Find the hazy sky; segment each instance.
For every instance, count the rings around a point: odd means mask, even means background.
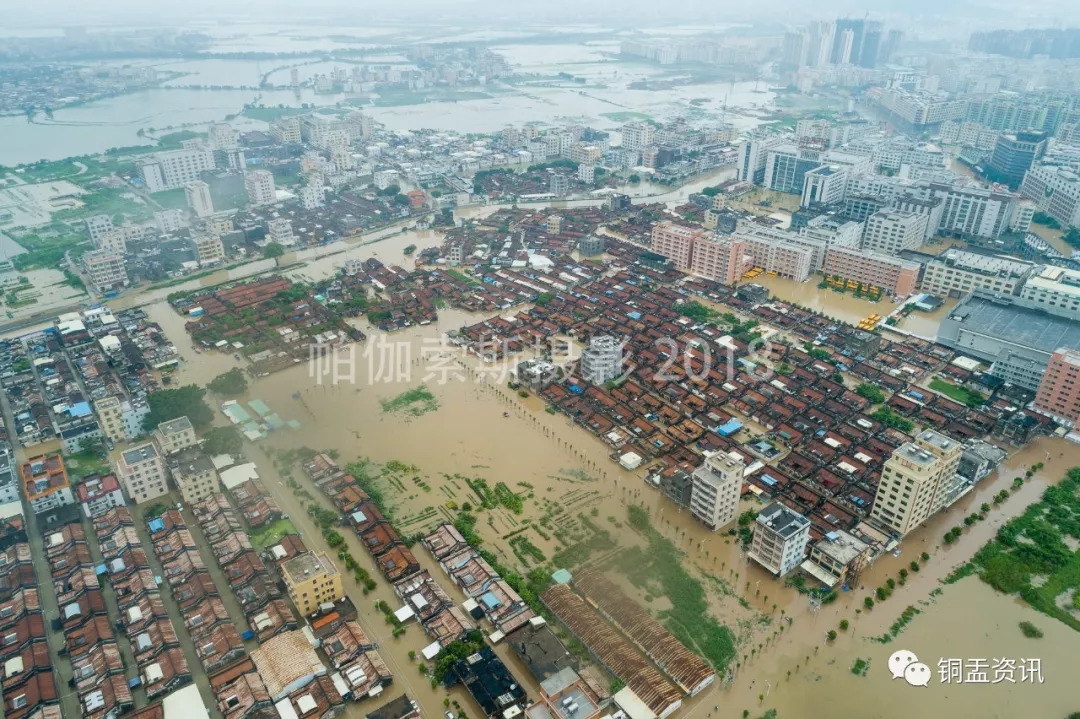
[[[356,25],[391,22],[415,26],[437,23],[479,23],[512,27],[548,24],[592,23],[620,27],[652,27],[667,23],[698,23],[706,25],[728,22],[763,22],[775,27],[843,15],[868,15],[925,36],[964,35],[977,28],[1077,25],[1076,0],[1042,0],[1032,3],[1018,3],[1013,0],[821,0],[755,0],[749,2],[714,0],[452,0],[412,0],[408,3],[376,2],[369,0],[139,0],[0,0],[0,28],[119,24],[176,26],[219,21]]]

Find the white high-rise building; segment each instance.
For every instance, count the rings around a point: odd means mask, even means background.
[[[862,241],[862,249],[893,255],[897,255],[904,250],[913,250],[922,246],[928,215],[892,210],[882,210],[868,217],[866,221]]]
[[[238,132],[228,123],[215,123],[210,126],[209,131],[209,143],[211,150],[219,151],[217,150],[226,151],[237,150],[239,146]]]
[[[900,536],[905,535],[937,511],[951,503],[955,483],[954,479],[963,449],[960,443],[932,430],[924,430],[914,442],[909,442],[896,449],[884,464],[870,516]]]
[[[622,137],[622,148],[629,150],[639,151],[652,144],[655,130],[653,125],[644,121],[638,121],[625,124],[619,129]]]
[[[810,523],[806,518],[779,502],[774,502],[759,513],[756,519],[752,541],[748,556],[775,575],[783,576],[803,562],[806,547],[809,541]]]
[[[211,216],[214,212],[210,190],[210,186],[204,181],[199,180],[185,184],[185,194],[187,203],[197,217],[201,218]]]
[[[168,493],[167,478],[164,463],[154,443],[148,442],[123,452],[116,464],[117,474],[128,496],[138,505]]]
[[[123,255],[111,250],[94,250],[84,254],[82,260],[84,268],[93,286],[100,292],[104,292],[124,287],[129,283]]]
[[[580,367],[583,378],[597,386],[618,378],[622,372],[623,356],[623,344],[611,336],[604,335],[591,338],[589,346],[582,353]]]
[[[296,244],[296,239],[290,221],[286,218],[276,218],[269,221],[268,226],[268,234],[270,241],[285,246],[290,246]]]
[[[99,242],[100,235],[105,232],[110,231],[114,228],[111,216],[104,214],[101,214],[89,217],[85,220],[89,236],[93,244],[97,247]]]
[[[322,185],[313,185],[302,186],[299,191],[299,198],[304,209],[314,209],[323,206],[324,189]]]
[[[151,159],[140,161],[137,165],[137,169],[147,188],[151,192],[178,188],[200,179],[201,172],[215,170],[214,153],[210,148],[199,143],[195,143],[183,149],[155,153]]]
[[[258,206],[276,203],[276,194],[273,173],[262,169],[249,171],[245,176],[245,185],[251,205]]]
[[[690,505],[692,515],[715,532],[735,519],[738,512],[739,499],[746,465],[738,454],[715,453],[707,457],[703,465],[694,471]]]
[[[173,208],[154,212],[154,218],[159,231],[163,233],[175,232],[188,226],[187,213],[183,209]]]

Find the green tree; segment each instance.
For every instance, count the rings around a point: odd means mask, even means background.
[[[869,400],[873,404],[879,404],[885,401],[885,395],[881,388],[874,384],[870,383],[861,383],[856,389],[857,394]]]
[[[152,392],[146,397],[150,411],[144,421],[144,429],[150,431],[162,422],[186,416],[196,429],[208,427],[212,422],[213,414],[210,408],[204,401],[205,390],[193,384],[175,388]]]
[[[827,634],[827,637],[828,641],[834,641],[837,637],[837,632],[834,630],[829,630]]]
[[[242,436],[236,426],[231,426],[212,427],[203,434],[203,448],[206,453],[212,456],[221,454],[238,455],[242,452]]]
[[[277,259],[285,253],[284,247],[280,244],[276,242],[270,242],[263,248],[263,254],[265,258]]]
[[[226,372],[217,376],[208,384],[208,388],[213,392],[227,396],[232,396],[242,394],[246,392],[248,388],[248,381],[243,371],[239,368],[234,368]]]
[[[541,306],[545,306],[551,302],[555,298],[555,293],[551,292],[541,292],[538,296],[535,302],[536,305]]]

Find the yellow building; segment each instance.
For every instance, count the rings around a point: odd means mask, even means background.
[[[125,441],[126,437],[120,400],[114,396],[106,396],[94,402],[94,409],[97,414],[102,431],[106,437],[114,442]]]
[[[927,429],[920,433],[914,442],[909,442],[897,448],[884,464],[871,516],[900,536],[905,535],[928,518],[951,504],[964,489],[962,481],[957,480],[956,471],[963,449],[960,443],[933,430]]]
[[[344,594],[341,576],[333,563],[325,553],[310,552],[296,556],[282,565],[283,575],[289,597],[301,613],[306,616],[312,614],[325,602],[333,602],[342,598]]]

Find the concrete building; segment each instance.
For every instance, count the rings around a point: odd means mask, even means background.
[[[618,378],[623,373],[623,344],[614,337],[602,335],[590,339],[589,346],[582,352],[580,364],[580,372],[583,378],[593,384],[600,385]]]
[[[1063,348],[1056,351],[1052,354],[1045,373],[1039,385],[1033,405],[1035,409],[1054,418],[1059,423],[1070,428],[1076,427],[1080,420],[1080,350]]]
[[[1018,293],[1035,269],[1035,264],[1023,260],[961,250],[953,248],[946,251],[926,263],[921,286],[922,291],[940,297],[960,297],[976,289],[982,289],[990,292],[1014,295]]]
[[[101,234],[111,231],[114,227],[111,216],[103,214],[87,217],[85,221],[90,240],[95,247],[99,247]]]
[[[323,206],[324,193],[324,189],[321,184],[313,185],[309,184],[299,189],[299,196],[303,207],[307,210],[315,209]]]
[[[737,167],[737,180],[741,182],[749,182],[756,185],[762,185],[764,182],[769,150],[774,147],[791,141],[791,135],[774,134],[772,135],[764,135],[746,140],[739,147]]]
[[[98,234],[98,240],[94,243],[95,249],[112,251],[122,255],[127,253],[127,245],[124,233],[119,228],[115,228]]]
[[[864,250],[842,247],[833,247],[828,250],[823,271],[827,275],[881,289],[884,293],[897,297],[909,296],[916,290],[920,268],[918,263],[902,259],[898,257]]]
[[[182,149],[155,153],[151,159],[140,161],[135,167],[150,193],[179,188],[200,179],[201,173],[214,170],[215,166],[213,150],[197,141]]]
[[[1034,392],[1038,389],[1053,353],[1060,349],[1080,349],[1080,318],[1076,314],[1018,297],[992,294],[982,290],[976,290],[959,303],[940,323],[937,339],[939,343],[963,353],[991,363],[990,374]]]
[[[746,241],[736,236],[703,235],[694,241],[690,271],[695,274],[732,286],[748,271],[753,267],[753,260],[746,248]]]
[[[189,241],[195,253],[199,263],[202,267],[221,263],[225,258],[225,254],[224,245],[220,237],[214,234],[204,234],[200,233],[190,237]]]
[[[595,165],[582,164],[578,166],[577,176],[580,181],[587,184],[592,184],[595,179]]]
[[[813,545],[807,560],[802,563],[801,568],[809,574],[830,587],[854,585],[863,569],[868,565],[872,552],[871,546],[844,530],[834,530]]]
[[[218,494],[221,487],[220,479],[212,461],[196,447],[188,447],[168,457],[168,468],[173,481],[180,491],[185,503],[189,505]]]
[[[1018,199],[1018,195],[995,188],[988,189],[960,182],[950,183],[930,182],[927,188],[930,196],[940,197],[944,203],[938,229],[938,234],[962,238],[982,238],[997,239],[1006,231],[1012,218]]]
[[[197,445],[198,441],[194,428],[190,421],[185,415],[178,418],[160,423],[154,431],[154,438],[163,455],[167,456]]]
[[[285,247],[289,247],[298,243],[295,234],[294,236],[292,225],[289,219],[285,217],[278,217],[269,221],[268,226],[268,233],[269,241],[274,242]]]
[[[645,148],[653,144],[655,128],[651,123],[643,121],[629,122],[620,127],[620,132],[622,139],[622,147],[625,149],[639,152]]]
[[[882,210],[868,217],[866,221],[861,245],[863,249],[888,255],[897,255],[904,250],[915,250],[923,244],[928,216],[910,212],[895,210]]]
[[[570,190],[570,180],[567,175],[560,173],[554,173],[550,175],[549,185],[550,193],[557,196],[567,195]]]
[[[162,233],[169,233],[176,232],[188,226],[188,220],[186,211],[179,208],[174,208],[154,212],[153,215],[158,230]]]
[[[113,473],[108,475],[87,477],[75,487],[77,501],[81,506],[85,517],[89,519],[97,516],[112,508],[124,506],[126,502],[119,482]]]
[[[774,502],[759,513],[756,519],[752,540],[748,556],[776,576],[783,576],[803,562],[811,524],[806,518],[779,502]]]
[[[1031,168],[1026,174],[1020,189],[1021,194],[1032,201],[1039,210],[1047,214],[1066,227],[1080,227],[1080,175],[1073,166],[1053,164],[1045,164]]]
[[[805,175],[822,165],[822,154],[820,150],[809,148],[800,148],[792,143],[771,148],[767,154],[763,186],[774,191],[801,195],[804,187]]]
[[[802,207],[808,207],[812,205],[832,205],[842,203],[845,195],[848,173],[845,168],[834,165],[824,165],[806,172],[804,176],[800,203]]]
[[[75,503],[69,477],[62,456],[58,454],[38,455],[30,458],[21,468],[21,480],[25,500],[35,514],[46,513]]]
[[[276,202],[276,193],[273,174],[266,170],[252,170],[245,174],[244,182],[250,204],[254,206],[270,205]]]
[[[584,256],[591,257],[599,255],[604,252],[606,245],[606,241],[604,236],[599,234],[590,234],[581,238],[578,243],[578,251]]]
[[[703,231],[699,228],[685,226],[666,221],[654,225],[651,235],[653,251],[666,257],[672,261],[676,268],[682,271],[689,271],[692,266],[693,253],[695,240],[703,235]]]
[[[928,241],[937,233],[941,220],[941,216],[944,210],[944,201],[939,197],[920,197],[910,194],[903,194],[892,201],[891,205],[893,209],[903,212],[909,212],[925,216],[924,232],[923,241]]]
[[[108,439],[114,442],[125,441],[127,437],[124,426],[121,400],[115,396],[106,396],[94,402],[94,410],[98,418],[98,422],[102,432]]]
[[[95,290],[102,293],[121,289],[129,284],[127,272],[123,255],[111,250],[94,250],[85,253],[82,258],[83,268]]]
[[[289,597],[302,615],[307,616],[317,611],[323,603],[339,601],[344,595],[341,576],[336,567],[324,552],[308,552],[288,560],[280,566]]]
[[[0,453],[0,506],[16,503],[20,501],[19,481],[17,475],[15,458],[11,449],[2,449]]]
[[[1080,316],[1080,271],[1054,266],[1048,266],[1026,281],[1020,293],[1021,297],[1039,305],[1045,306],[1052,311],[1060,311]]]
[[[801,238],[797,234],[763,228],[739,229],[735,237],[745,241],[751,267],[759,267],[780,277],[797,281],[806,281],[816,268],[818,257],[824,257],[824,242]]]
[[[148,442],[123,452],[116,466],[118,476],[127,494],[137,505],[157,498],[167,493],[168,488],[164,463],[153,442]]]
[[[214,209],[209,184],[200,180],[187,183],[184,187],[186,200],[188,205],[192,210],[196,217],[202,218],[210,216],[214,213]]]
[[[704,464],[693,472],[690,507],[693,516],[703,523],[714,532],[735,520],[738,512],[738,504],[744,477],[745,465],[741,457],[736,454],[715,453],[706,457]]]
[[[909,533],[946,504],[951,481],[955,475],[962,451],[959,443],[932,430],[924,430],[915,441],[903,444],[885,461],[871,513],[872,518],[901,537]]]
[[[299,117],[293,116],[287,117],[279,117],[270,123],[270,134],[278,144],[302,144],[301,125]]]
[[[1028,130],[1019,132],[1002,134],[998,137],[986,170],[989,179],[1008,185],[1012,189],[1018,188],[1024,180],[1025,173],[1042,158],[1046,151],[1048,139],[1046,133],[1038,130]]]

